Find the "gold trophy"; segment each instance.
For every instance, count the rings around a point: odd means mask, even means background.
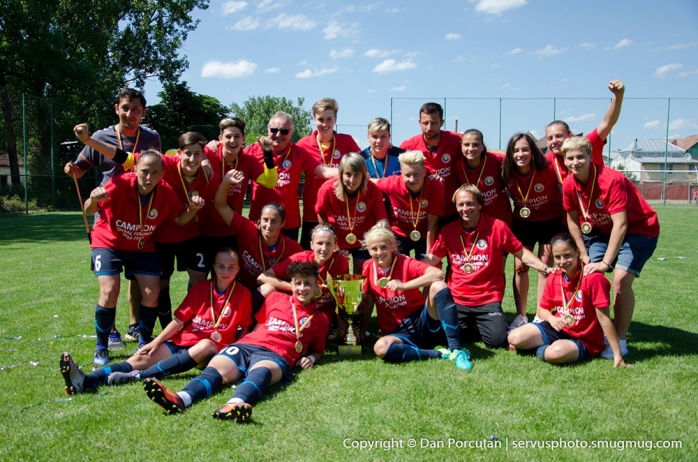
[[[338,315],[344,319],[348,324],[346,338],[338,340],[338,355],[358,355],[362,354],[362,350],[360,337],[356,331],[354,324],[360,325],[359,319],[364,296],[363,292],[364,276],[352,274],[337,275],[333,277],[328,273],[327,280],[327,286],[332,296],[336,302],[336,308]]]

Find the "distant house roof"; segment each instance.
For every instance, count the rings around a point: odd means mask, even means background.
[[[624,149],[618,152],[618,156],[626,160],[631,159],[639,163],[664,163],[666,154],[666,162],[674,164],[679,163],[686,163],[693,164],[698,162],[693,160],[690,155],[683,149],[671,143],[667,143],[664,139],[651,139],[637,140],[637,139]]]
[[[697,144],[698,144],[698,135],[692,135],[680,140],[678,140],[677,145],[677,146],[686,151],[690,150],[693,147]]]

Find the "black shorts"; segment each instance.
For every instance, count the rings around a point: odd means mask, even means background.
[[[278,354],[264,347],[249,344],[239,343],[234,343],[222,349],[218,354],[230,358],[236,365],[239,370],[247,377],[250,368],[260,361],[271,361],[279,365],[286,381],[291,381],[290,367],[284,358]]]
[[[567,340],[572,342],[578,347],[578,357],[576,362],[579,362],[591,359],[590,354],[583,343],[579,340],[572,337],[562,330],[557,331],[546,321],[542,321],[532,324],[540,330],[543,341],[544,341],[545,345],[550,345],[558,340]]]
[[[410,256],[410,251],[414,250],[415,253],[414,258],[420,260],[426,257],[426,249],[427,245],[426,240],[426,235],[417,241],[413,241],[411,238],[407,237],[400,236],[396,236],[399,250],[403,255]]]
[[[405,319],[397,326],[395,330],[385,336],[395,336],[407,344],[424,349],[429,349],[445,342],[446,338],[440,321],[430,318],[425,307],[421,310],[417,310]]]
[[[132,280],[139,274],[154,276],[160,276],[160,271],[157,258],[155,252],[147,252],[125,251],[103,248],[96,248],[92,250],[91,268],[94,272],[96,276],[112,276],[120,274],[123,267],[127,279]]]
[[[525,247],[532,248],[537,243],[542,245],[549,244],[553,236],[563,231],[561,216],[554,219],[536,222],[532,221],[521,220],[513,218],[512,231],[515,236]]]
[[[495,348],[502,347],[506,344],[508,326],[500,302],[494,302],[483,305],[475,306],[456,305],[459,317],[459,322],[461,330],[461,340],[464,342],[470,342],[477,341],[481,339],[487,348]]]
[[[313,228],[319,224],[315,221],[305,221],[305,219],[302,223],[300,242],[301,247],[305,250],[310,250],[310,236]]]
[[[180,272],[187,270],[206,272],[205,257],[205,252],[201,238],[199,236],[177,243],[155,243],[155,250],[161,272],[161,278],[166,279],[171,277],[175,270],[175,258],[177,262],[176,270]]]
[[[203,244],[202,248],[204,249],[204,263],[206,266],[206,271],[211,271],[215,260],[215,256],[218,250],[225,247],[229,247],[237,251],[238,241],[236,236],[229,236],[207,237],[199,236]]]
[[[367,249],[357,248],[353,248],[355,249],[347,249],[347,250],[351,255],[354,259],[370,259],[371,257]]]

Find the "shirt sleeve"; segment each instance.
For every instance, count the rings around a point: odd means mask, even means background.
[[[328,181],[321,186],[318,192],[317,200],[314,208],[316,213],[326,215],[331,211],[331,199],[329,196],[334,193],[333,188],[326,187],[326,185],[334,185],[334,182],[330,182]]]
[[[563,194],[562,192],[563,206],[564,210],[568,212],[577,210],[575,188],[573,182],[572,176],[570,174],[563,182]]]
[[[423,276],[430,267],[430,266],[415,259],[411,258],[406,259],[408,273],[411,279],[415,279],[419,277]]]
[[[239,326],[243,328],[250,327],[253,322],[252,315],[252,308],[251,293],[248,291],[242,291],[241,295],[240,300],[236,309],[239,310]]]
[[[514,235],[510,228],[502,222],[494,224],[498,227],[503,239],[503,250],[509,253],[517,253],[523,249],[523,245]]]
[[[596,129],[586,135],[585,136],[589,141],[591,145],[592,149],[592,162],[597,165],[604,165],[603,156],[603,149],[605,144],[605,140],[601,139]]]
[[[554,292],[556,285],[559,281],[559,275],[555,275],[552,277],[547,278],[542,296],[539,304],[541,308],[551,310],[556,307]]]
[[[586,285],[588,294],[591,298],[592,303],[595,308],[606,308],[610,306],[610,283],[602,273],[593,273],[585,277],[588,277]]]
[[[324,312],[319,311],[316,315],[318,317],[317,322],[318,320],[321,327],[317,332],[311,343],[310,348],[310,353],[316,353],[323,354],[325,350],[326,343],[326,339],[328,335],[329,331],[329,322]]]
[[[184,299],[174,313],[174,317],[177,318],[180,322],[185,323],[189,322],[192,318],[197,309],[192,306],[195,300],[195,294],[200,290],[195,285],[187,294]]]
[[[608,198],[606,204],[604,204],[608,211],[611,215],[627,210],[628,202],[628,195],[625,184],[620,176],[613,179],[608,188],[607,194]]]
[[[383,196],[378,188],[368,187],[367,192],[371,197],[371,212],[376,222],[388,219],[386,211],[383,200]]]
[[[436,240],[430,250],[430,253],[440,259],[446,256],[448,252],[444,237],[441,231],[438,235]]]

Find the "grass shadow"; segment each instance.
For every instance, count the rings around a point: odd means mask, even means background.
[[[659,356],[692,356],[698,354],[698,334],[673,327],[653,325],[633,321],[629,335],[629,357],[633,363],[639,362]],[[634,345],[642,343],[654,344],[658,346],[646,347],[640,349],[634,348]]]

